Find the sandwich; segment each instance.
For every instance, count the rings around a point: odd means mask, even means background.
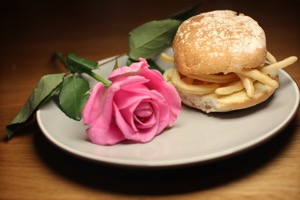
[[[278,62],[272,54],[267,51],[266,44],[266,37],[264,31],[255,20],[248,16],[229,10],[217,10],[200,14],[192,17],[183,22],[179,27],[173,41],[174,67],[165,71],[164,76],[166,80],[175,86],[184,104],[201,110],[205,112],[225,112],[242,109],[254,106],[268,99],[276,90],[279,86],[278,75],[278,70],[296,62],[297,57],[292,56]]]

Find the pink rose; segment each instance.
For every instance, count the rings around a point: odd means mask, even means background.
[[[88,136],[93,143],[104,145],[110,145],[115,144],[124,140],[128,140],[145,143],[150,141],[167,127],[171,127],[181,111],[181,101],[179,96],[174,87],[170,84],[164,81],[163,77],[158,71],[148,69],[149,65],[145,59],[140,59],[140,62],[135,63],[128,67],[127,66],[116,69],[112,72],[108,79],[111,81],[111,85],[107,88],[100,82],[95,85],[87,102],[83,110],[83,115],[84,123],[91,126],[86,131]]]

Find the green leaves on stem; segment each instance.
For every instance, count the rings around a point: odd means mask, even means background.
[[[59,94],[59,104],[62,111],[69,117],[76,120],[80,120],[81,118],[81,114],[85,104],[88,98],[88,93],[90,89],[89,84],[87,81],[82,78],[78,76],[70,76],[63,81],[62,88]]]
[[[62,82],[62,87],[59,93],[58,102],[60,109],[69,117],[75,120],[81,120],[82,115],[82,111],[87,100],[89,96],[89,91],[90,89],[88,81],[87,81],[80,76],[82,73],[86,73],[98,81],[103,83],[105,86],[109,86],[110,82],[94,72],[92,71],[98,68],[98,63],[96,62],[79,57],[72,53],[70,53],[65,62],[60,53],[57,53],[57,58],[64,64],[67,69],[69,69],[72,74],[64,79],[63,84]]]
[[[189,18],[194,15],[197,10],[199,6],[199,3],[195,5],[181,11],[173,14],[168,17],[168,19],[158,20],[148,22],[139,26],[132,30],[129,34],[129,48],[130,50],[128,54],[129,58],[127,62],[131,63],[137,61],[141,57],[147,59],[148,61],[163,51],[167,47],[171,45],[178,28],[183,21]],[[152,60],[151,68],[157,69],[162,72],[159,66],[157,66]]]
[[[43,76],[40,80],[33,92],[17,115],[6,127],[8,140],[10,138],[30,120],[39,108],[55,96],[58,96],[58,103],[61,110],[69,117],[76,120],[80,120],[81,116],[82,110],[89,96],[89,83],[81,77],[81,73],[85,73],[102,83],[107,87],[110,85],[110,82],[92,71],[99,67],[97,62],[92,61],[79,57],[74,54],[70,53],[65,61],[61,53],[56,53],[56,58],[71,72]],[[179,26],[185,20],[193,15],[196,11],[199,5],[198,3],[196,5],[172,15],[167,19],[152,21],[144,24],[132,30],[129,34],[129,46],[130,50],[128,54],[129,55],[128,64],[136,61],[141,57],[146,58],[151,68],[156,69],[163,73],[163,71],[151,59],[162,51],[171,44]],[[114,69],[118,67],[117,59]]]
[[[11,121],[9,125],[6,126],[7,135],[8,139],[12,137],[14,133],[18,131],[20,129],[33,117],[34,113],[58,91],[59,91],[61,84],[63,81],[64,73],[59,73],[61,74],[55,74],[43,76],[38,83],[31,95],[15,118]]]
[[[84,79],[81,76],[82,73],[86,73],[97,80],[101,82],[106,86],[110,86],[110,82],[92,71],[93,70],[99,68],[98,63],[82,58],[78,57],[74,54],[69,54],[66,60],[63,57],[61,53],[57,53],[56,58],[71,72],[67,73],[63,73],[47,75],[42,77],[31,95],[28,99],[25,104],[15,118],[6,126],[7,134],[7,138],[9,139],[20,129],[30,121],[37,110],[43,105],[50,100],[55,96],[58,96],[58,100],[59,108],[69,117],[75,120],[80,120],[82,116],[82,110],[89,96],[89,89],[90,91],[89,83]]]
[[[87,81],[80,76],[82,73],[86,73],[98,81],[103,83],[105,86],[109,86],[110,82],[92,71],[99,67],[97,62],[96,62],[79,57],[72,53],[70,53],[65,61],[60,53],[56,53],[57,57],[67,69],[69,69],[72,74],[67,77],[63,80],[61,89],[58,95],[58,103],[61,110],[69,117],[75,120],[81,120],[82,115],[82,111],[87,100],[89,96],[89,91],[90,89],[88,81]]]
[[[165,19],[167,20],[153,21],[149,22],[142,25],[136,28],[129,33],[129,49],[130,47],[129,57],[135,60],[137,60],[141,57],[148,59],[153,57],[159,52],[160,52],[169,45],[171,44],[175,34],[178,28],[181,23],[181,21],[170,19]]]

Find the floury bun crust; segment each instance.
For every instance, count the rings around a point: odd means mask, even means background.
[[[174,60],[176,68],[180,73],[188,77],[196,77],[202,74],[226,74],[232,72],[236,72],[243,69],[254,68],[264,65],[266,60],[266,38],[263,29],[259,26],[257,22],[250,17],[227,10],[218,10],[198,15],[190,18],[182,23],[178,30],[173,42]],[[270,97],[276,90],[257,81],[254,84],[255,93],[253,97],[248,97],[245,90],[222,96],[219,96],[214,93],[199,95],[186,93],[177,88],[179,94],[184,104],[201,110],[205,112],[225,112],[242,109],[257,105]]]
[[[242,14],[237,15],[236,12],[228,10],[219,10],[200,14],[190,18],[182,23],[174,37],[173,46],[176,69],[182,74],[188,76],[203,74],[213,74],[234,72],[244,68],[252,68],[260,66],[264,64],[266,59],[266,41],[265,34],[263,30],[256,21],[249,17]]]

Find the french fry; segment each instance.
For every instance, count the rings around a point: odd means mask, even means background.
[[[258,81],[275,89],[279,87],[279,86],[278,82],[267,75],[255,69],[250,69],[246,70],[242,70],[236,73],[253,79]]]
[[[222,87],[216,89],[215,92],[218,95],[228,95],[233,93],[244,89],[243,83],[240,81],[238,81],[230,85]]]
[[[262,73],[267,74],[271,74],[278,70],[279,69],[281,69],[290,65],[296,62],[297,61],[297,57],[295,56],[291,56],[281,61],[273,63],[269,65],[262,68],[261,71]]]
[[[200,85],[190,85],[181,80],[180,76],[178,71],[174,69],[172,75],[172,81],[173,85],[181,90],[181,91],[192,94],[198,94],[198,95],[210,93],[214,92],[219,86],[218,84]]]
[[[251,79],[240,74],[237,74],[237,75],[241,80],[246,91],[248,97],[252,98],[254,95],[254,90],[253,81]]]
[[[218,95],[229,95],[235,92],[245,89],[246,93],[250,98],[254,97],[255,90],[254,83],[256,81],[269,86],[275,89],[279,87],[279,82],[273,77],[276,77],[278,69],[281,69],[294,63],[298,60],[296,56],[291,56],[281,61],[277,61],[275,57],[269,52],[267,52],[267,63],[272,63],[266,66],[260,67],[253,69],[244,69],[240,71],[226,74],[198,75],[192,75],[181,78],[180,73],[174,68],[166,70],[163,76],[164,76],[165,80],[172,83],[175,86],[184,92],[194,94],[203,94],[214,93]],[[174,62],[174,58],[164,53],[161,53],[161,58],[167,62],[172,63]]]
[[[163,76],[166,82],[167,80],[167,82],[171,81],[172,77],[172,75],[174,68],[172,68],[165,70],[164,74],[163,75]]]
[[[267,52],[267,60],[271,63],[276,63],[277,61],[275,57],[269,52]]]
[[[235,73],[231,73],[227,74],[223,74],[221,75],[213,74],[207,74],[195,75],[191,75],[189,76],[195,79],[207,82],[214,83],[229,83],[238,80],[238,78]]]
[[[163,53],[160,54],[160,58],[165,61],[172,64],[174,63],[174,58],[170,56],[163,52]]]

